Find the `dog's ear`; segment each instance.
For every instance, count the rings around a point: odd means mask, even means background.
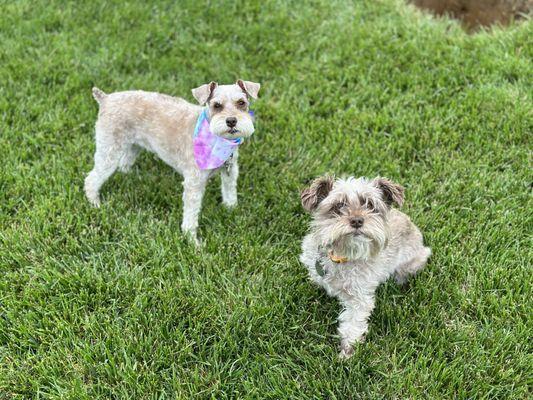
[[[205,105],[209,100],[212,96],[215,89],[216,89],[218,85],[217,83],[212,81],[208,84],[205,84],[199,87],[192,89],[192,93],[193,95],[200,105]]]
[[[249,81],[244,81],[240,79],[235,83],[242,89],[242,91],[254,99],[257,99],[259,90],[260,90],[261,85],[258,83],[253,82]]]
[[[376,186],[382,191],[383,198],[387,205],[391,206],[395,202],[398,206],[402,206],[404,201],[404,187],[398,184],[393,182],[386,178],[376,178],[374,181]]]
[[[316,209],[321,202],[326,198],[333,187],[334,179],[330,176],[325,176],[316,179],[312,182],[311,186],[301,192],[301,202],[304,209],[310,212]]]

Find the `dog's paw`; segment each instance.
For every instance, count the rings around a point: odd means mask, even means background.
[[[226,208],[231,209],[235,208],[236,207],[238,203],[238,199],[236,195],[223,195],[222,203]]]
[[[400,286],[407,286],[408,280],[408,276],[402,275],[397,273],[394,275],[394,279],[397,285]]]
[[[197,248],[201,248],[203,246],[203,242],[196,236],[194,236],[187,234],[186,236],[188,243],[192,244],[193,246]]]
[[[90,177],[91,176],[88,176],[85,181],[84,188],[84,190],[86,197],[90,204],[97,208],[100,207],[100,200],[99,191],[95,190],[91,182]]]
[[[199,239],[197,235],[196,230],[192,230],[184,228],[182,228],[183,235],[184,235],[188,242],[192,244],[196,247],[201,247],[203,243]]]
[[[227,201],[223,201],[223,205],[228,209],[233,209],[237,207],[238,203],[236,200],[231,202]]]
[[[94,195],[91,195],[87,193],[87,198],[89,202],[93,207],[98,208],[99,208],[101,204],[100,199],[98,194]]]
[[[361,336],[356,339],[354,343],[349,342],[346,340],[341,340],[339,358],[344,360],[347,359],[351,358],[354,353],[354,344],[360,343],[364,342],[366,338],[366,334],[362,334]]]
[[[352,357],[354,353],[354,349],[352,345],[346,344],[341,344],[341,349],[339,354],[339,358],[342,360],[346,360]]]

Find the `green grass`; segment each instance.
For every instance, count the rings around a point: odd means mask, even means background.
[[[296,398],[300,399],[417,398],[529,398],[533,383],[532,267],[531,135],[533,126],[533,31],[531,22],[469,36],[454,22],[433,19],[399,1],[282,1],[210,2],[192,1],[128,2],[20,2],[1,2],[0,29],[0,398],[133,398]],[[181,234],[181,177],[158,159],[145,152],[129,175],[117,173],[104,187],[102,209],[91,209],[82,192],[84,175],[91,169],[94,147],[93,126],[98,108],[89,91],[94,84],[108,92],[138,87],[192,98],[190,89],[208,81],[233,82],[237,77],[261,82],[264,86],[254,107],[258,118],[255,137],[241,150],[240,206],[232,212],[221,208],[218,179],[210,183],[200,223],[205,246],[200,251],[186,244]],[[311,178],[326,172],[389,177],[407,186],[405,211],[418,223],[434,253],[427,268],[404,289],[389,283],[381,287],[367,338],[348,363],[337,360],[336,318],[340,305],[311,284],[298,260],[300,242],[309,220],[299,204],[299,191]]]

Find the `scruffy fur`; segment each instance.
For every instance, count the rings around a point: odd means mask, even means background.
[[[106,94],[98,88],[93,88],[93,95],[99,105],[99,113],[95,128],[96,150],[94,157],[94,167],[85,180],[85,192],[88,199],[95,207],[100,205],[99,191],[104,182],[118,169],[124,172],[129,171],[135,161],[140,149],[144,148],[156,154],[164,161],[183,175],[184,179],[182,230],[197,241],[198,218],[205,189],[208,180],[215,170],[200,170],[196,164],[193,151],[193,133],[199,116],[206,106],[211,130],[216,135],[228,138],[249,137],[254,133],[253,121],[248,112],[250,98],[256,98],[260,87],[258,83],[238,80],[234,85],[220,85],[214,82],[206,84],[192,90],[193,95],[200,105],[194,105],[182,99],[162,94],[142,91],[129,91]],[[238,150],[234,151],[233,157],[221,168],[222,196],[224,205],[231,207],[237,205]]]
[[[369,179],[361,178],[334,179],[328,176],[316,179],[310,187],[302,191],[301,198],[303,207],[312,214],[311,230],[303,240],[300,260],[307,267],[311,280],[325,289],[330,296],[338,298],[344,309],[340,315],[338,331],[341,339],[341,357],[346,358],[353,354],[353,343],[362,341],[368,329],[368,319],[374,307],[375,292],[379,285],[393,275],[398,283],[402,284],[425,265],[432,251],[423,245],[423,239],[419,230],[404,213],[392,208],[393,203],[401,207],[404,199],[404,188],[384,178]],[[342,260],[338,263],[332,261],[331,254]]]

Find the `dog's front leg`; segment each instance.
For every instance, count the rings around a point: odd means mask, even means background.
[[[239,171],[237,159],[238,157],[238,152],[236,149],[232,157],[222,169],[221,176],[221,188],[223,203],[226,207],[235,207],[237,204],[237,182]]]
[[[190,235],[195,244],[199,244],[197,237],[198,220],[201,209],[203,197],[209,176],[208,174],[200,173],[192,176],[185,176],[183,184],[184,188],[183,197],[183,219],[181,228],[184,233]]]
[[[338,331],[341,338],[341,350],[339,356],[342,358],[350,358],[353,354],[353,344],[356,342],[362,342],[368,329],[368,319],[374,307],[374,298],[373,293],[370,295],[364,295],[363,297],[356,300],[352,299],[342,302],[345,308],[339,317],[339,326]]]

